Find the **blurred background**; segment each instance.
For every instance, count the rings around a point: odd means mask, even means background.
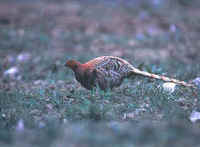
[[[187,81],[192,81],[200,75],[200,5],[200,0],[0,0],[0,130],[0,146],[53,146],[91,146],[145,146],[177,146],[199,146],[199,124],[195,125],[190,122],[190,117],[200,118],[199,107],[199,94],[185,88],[177,88],[174,94],[157,89],[162,82],[144,78],[126,80],[122,86],[112,92],[106,93],[92,93],[84,89],[76,81],[72,72],[63,66],[65,61],[72,58],[83,62],[102,55],[110,55],[122,57],[137,67],[143,70]]]
[[[199,56],[198,49],[200,44],[198,36],[200,28],[199,23],[199,0],[128,0],[124,1],[120,0],[88,0],[84,1],[78,0],[72,1],[58,0],[37,0],[33,1],[29,0],[10,0],[1,2],[0,9],[0,17],[1,37],[0,48],[1,56],[16,54],[26,51],[30,54],[39,53],[54,58],[65,55],[66,57],[71,56],[79,56],[84,54],[89,57],[104,55],[113,55],[130,58],[143,61],[148,60],[159,61],[174,58],[182,62],[189,63],[193,61],[199,61]]]

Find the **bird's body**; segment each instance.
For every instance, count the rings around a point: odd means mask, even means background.
[[[79,62],[74,60],[70,60],[66,62],[66,66],[71,68],[74,71],[77,81],[80,82],[83,87],[90,90],[98,86],[103,90],[112,89],[113,87],[117,87],[120,86],[124,79],[127,78],[132,75],[140,75],[156,79],[159,79],[167,82],[171,82],[185,86],[190,87],[196,87],[192,84],[190,84],[183,81],[181,81],[163,76],[158,75],[139,70],[133,66],[128,62],[125,60],[118,57],[110,56],[103,56],[96,58],[87,62],[83,64]]]

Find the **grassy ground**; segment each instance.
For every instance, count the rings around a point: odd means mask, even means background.
[[[189,120],[192,111],[199,109],[199,103],[200,93],[188,88],[177,86],[174,93],[169,93],[162,89],[163,82],[141,77],[133,77],[124,81],[120,87],[105,93],[99,90],[95,91],[89,91],[85,89],[76,81],[72,72],[63,66],[66,60],[74,58],[82,62],[86,61],[101,55],[112,55],[122,57],[138,68],[158,74],[162,74],[182,80],[191,81],[200,75],[200,56],[199,51],[200,43],[199,39],[200,21],[199,2],[194,0],[190,2],[184,0],[149,2],[136,0],[123,2],[119,1],[93,1],[89,0],[84,2],[78,1],[25,1],[0,1],[0,130],[0,146],[6,147],[11,146],[15,147],[58,146],[80,147],[95,146],[122,146],[133,147],[138,146],[142,147],[169,146],[181,147],[188,146],[196,147],[200,146],[199,135],[199,123],[193,123]]]

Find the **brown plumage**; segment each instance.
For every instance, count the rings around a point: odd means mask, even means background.
[[[71,60],[67,61],[65,65],[73,70],[75,74],[76,80],[81,83],[82,86],[90,90],[98,85],[102,90],[107,90],[107,89],[120,86],[123,81],[123,79],[127,78],[132,75],[140,75],[156,79],[159,79],[168,82],[172,82],[181,85],[189,87],[196,87],[192,84],[191,84],[171,78],[142,71],[134,67],[129,63],[123,59],[119,58],[120,57],[108,56],[102,56],[97,58],[96,58],[87,62],[83,64],[75,60]]]

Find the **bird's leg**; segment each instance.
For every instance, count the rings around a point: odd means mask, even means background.
[[[97,92],[97,87],[93,87],[90,91],[90,94],[93,98]]]
[[[101,90],[100,88],[99,93],[102,100],[105,99],[107,100],[110,99],[111,95],[111,88],[109,88],[105,90]]]
[[[94,96],[98,93],[101,93],[105,91],[103,89],[102,91],[100,87],[97,82],[97,85],[93,87],[90,91],[90,93],[93,97]]]

